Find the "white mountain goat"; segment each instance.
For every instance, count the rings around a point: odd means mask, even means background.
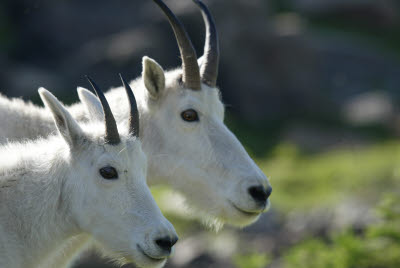
[[[148,174],[149,184],[168,184],[185,196],[188,204],[204,219],[219,224],[226,223],[242,226],[248,225],[258,219],[259,215],[267,210],[272,189],[266,177],[249,156],[241,144],[224,123],[224,107],[220,98],[220,92],[216,86],[219,60],[219,49],[218,38],[213,18],[205,5],[197,0],[193,1],[199,6],[206,24],[206,39],[204,53],[199,67],[196,54],[188,35],[180,22],[161,0],[154,0],[166,15],[174,31],[179,47],[182,60],[182,68],[165,72],[159,64],[147,57],[143,58],[143,76],[130,83],[137,98],[140,115],[141,134],[143,147],[149,161]],[[54,129],[49,117],[41,108],[15,100],[0,98],[0,140],[30,138],[49,135]],[[101,107],[96,97],[83,88],[78,88],[79,96],[84,105],[76,104],[67,109],[79,120],[87,120],[87,110],[92,118],[101,116]],[[124,88],[120,87],[111,90],[106,94],[118,123],[124,123],[129,119],[129,106],[123,92]]]
[[[162,267],[171,253],[171,249],[177,240],[177,235],[172,225],[164,218],[151,195],[146,182],[146,157],[141,148],[141,143],[138,137],[139,120],[136,105],[132,91],[127,91],[129,95],[129,129],[124,133],[119,134],[116,123],[104,95],[94,86],[104,109],[105,128],[102,124],[89,124],[81,127],[55,97],[45,89],[39,89],[40,96],[51,113],[58,131],[58,135],[23,143],[13,143],[0,147],[0,267],[20,268],[27,267],[42,267],[62,245],[71,240],[92,237],[104,248],[108,255],[121,262],[133,262],[140,267]],[[51,267],[63,267],[58,262]]]

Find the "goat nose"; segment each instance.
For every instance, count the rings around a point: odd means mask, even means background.
[[[255,201],[259,203],[266,203],[267,199],[268,199],[272,192],[272,187],[268,186],[267,189],[263,188],[265,187],[260,185],[258,186],[253,186],[248,189],[249,194],[250,194]]]
[[[173,238],[167,237],[163,237],[155,240],[155,242],[162,250],[170,253],[172,248],[176,243],[178,241],[178,237],[174,236]]]

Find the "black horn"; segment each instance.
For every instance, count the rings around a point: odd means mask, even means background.
[[[135,97],[133,92],[131,88],[124,78],[123,78],[121,74],[119,74],[127,95],[128,97],[130,107],[129,126],[129,132],[132,136],[139,137],[139,114]]]
[[[200,70],[197,61],[197,56],[195,50],[189,37],[181,22],[178,19],[162,0],[153,0],[162,10],[167,17],[170,24],[173,29],[175,36],[177,40],[182,60],[182,65],[183,75],[182,80],[185,86],[193,90],[200,90],[201,88]]]
[[[112,145],[116,145],[120,143],[120,137],[118,131],[116,122],[109,105],[103,93],[93,80],[90,77],[86,76],[86,77],[91,85],[95,91],[102,105],[105,121],[105,138],[106,142]]]
[[[219,39],[214,20],[209,10],[205,4],[199,0],[193,0],[194,3],[200,8],[206,28],[206,38],[204,50],[203,61],[200,70],[201,78],[204,83],[211,87],[215,87],[218,75],[219,59]]]

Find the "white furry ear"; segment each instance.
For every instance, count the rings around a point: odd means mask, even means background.
[[[76,121],[55,96],[47,90],[43,88],[39,88],[38,92],[42,100],[45,105],[51,112],[55,123],[59,132],[69,145],[72,148],[79,145],[80,141],[84,139],[84,134],[82,130]]]
[[[204,55],[202,56],[200,58],[199,57],[197,61],[199,66],[200,68],[203,63],[204,59]]]
[[[94,94],[90,91],[84,88],[80,87],[77,88],[79,98],[85,107],[86,110],[90,121],[96,121],[103,122],[104,118],[104,113],[100,102],[96,95]]]
[[[144,83],[145,86],[148,91],[153,98],[157,98],[158,96],[165,87],[165,76],[163,68],[154,60],[144,55],[143,60],[143,71],[142,76]]]

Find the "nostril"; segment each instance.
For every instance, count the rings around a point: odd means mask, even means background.
[[[172,239],[169,237],[162,237],[164,238],[160,238],[156,240],[155,241],[155,242],[162,250],[170,252],[172,247],[176,243],[178,239],[176,238]]]
[[[272,189],[273,188],[269,187],[266,189],[262,186],[253,186],[248,189],[249,194],[251,195],[254,200],[261,203],[265,203],[270,195],[272,191]]]

